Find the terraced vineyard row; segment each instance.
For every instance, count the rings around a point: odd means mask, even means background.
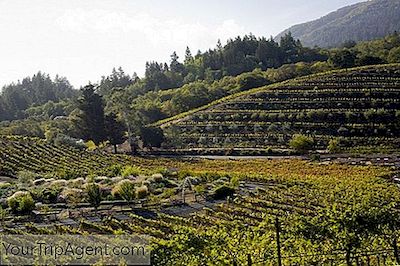
[[[96,174],[100,174],[105,171],[114,164],[125,164],[132,163],[132,159],[126,156],[116,156],[107,154],[88,152],[65,146],[57,146],[48,144],[45,140],[40,139],[15,136],[0,136],[0,174],[14,174],[19,171],[24,170],[31,171],[37,173],[56,173],[64,175],[71,174],[78,176],[85,176],[91,173]]]
[[[373,66],[339,71],[311,76],[251,90],[217,102],[181,118],[171,119],[161,126],[167,135],[168,143],[163,147],[167,149],[208,148],[254,148],[258,149],[279,148],[288,148],[288,142],[294,134],[301,134],[313,137],[316,149],[326,149],[330,139],[337,139],[343,150],[359,147],[381,147],[391,151],[397,151],[400,147],[400,65],[393,65]]]

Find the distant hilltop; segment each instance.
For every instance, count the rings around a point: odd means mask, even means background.
[[[383,37],[396,31],[400,31],[400,0],[372,0],[365,2],[359,3],[342,8],[316,20],[293,26],[277,35],[275,39],[279,40],[285,33],[291,32],[294,38],[300,39],[303,45],[311,47],[317,46],[322,47],[336,47],[348,41],[359,41],[370,40]]]

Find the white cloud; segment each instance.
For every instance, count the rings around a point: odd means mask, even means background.
[[[204,49],[209,48],[215,44],[217,39],[224,41],[229,38],[247,33],[244,28],[236,23],[233,19],[223,21],[218,25],[206,25],[199,23],[188,22],[178,19],[171,19],[163,20],[145,13],[140,13],[132,15],[128,15],[122,12],[115,12],[104,10],[95,10],[71,9],[64,12],[64,14],[56,20],[56,24],[64,30],[83,34],[96,32],[101,33],[113,33],[138,35],[145,38],[145,41],[150,43],[155,46],[164,45],[170,46],[172,45],[178,48],[188,45]]]

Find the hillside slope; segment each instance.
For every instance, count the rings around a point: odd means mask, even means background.
[[[396,0],[372,0],[345,7],[329,14],[319,19],[309,22],[293,26],[279,34],[275,39],[278,39],[288,32],[291,32],[294,38],[299,39],[306,46],[312,47],[316,45],[320,47],[335,47],[349,40],[358,41],[370,40],[383,37],[386,35],[400,30],[400,1]]]
[[[164,147],[168,149],[197,149],[207,154],[214,149],[220,150],[239,149],[264,150],[268,149],[281,150],[288,149],[288,143],[294,134],[303,134],[314,138],[316,149],[326,149],[330,140],[335,139],[341,149],[369,148],[387,151],[397,151],[400,147],[400,64],[372,66],[335,71],[296,79],[255,89],[230,96],[198,109],[162,122],[158,124],[164,130],[167,140]]]
[[[20,171],[31,171],[40,174],[55,174],[60,178],[85,177],[89,174],[106,174],[114,164],[126,164],[133,163],[133,159],[127,156],[119,155],[106,154],[98,152],[89,152],[66,146],[58,146],[47,143],[44,139],[14,136],[4,136],[0,135],[0,175],[13,175]]]

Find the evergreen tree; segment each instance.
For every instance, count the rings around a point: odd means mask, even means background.
[[[168,66],[165,64],[160,64],[156,62],[147,62],[146,64],[145,77],[145,86],[147,91],[153,90],[157,90],[162,89],[160,90],[172,88],[171,83],[171,82],[167,75],[166,74],[169,70],[168,71]]]
[[[81,110],[80,125],[77,125],[81,130],[82,137],[86,140],[91,140],[98,144],[106,139],[105,129],[104,112],[104,106],[102,96],[95,92],[93,85],[86,85],[82,90],[82,96],[78,100],[78,108]]]
[[[140,130],[140,136],[142,140],[145,147],[161,147],[161,145],[164,141],[164,135],[162,129],[161,129],[157,127],[142,127]]]
[[[125,130],[126,130],[124,125],[125,124],[120,121],[118,121],[117,116],[113,113],[112,113],[105,116],[105,129],[107,137],[107,139],[114,148],[114,153],[117,153],[117,146],[118,144],[122,144],[125,140]]]
[[[282,63],[282,55],[281,50],[278,44],[272,39],[267,41],[264,37],[258,43],[258,47],[257,47],[255,55],[263,67],[263,69],[280,66]]]
[[[184,68],[182,64],[178,61],[179,58],[175,50],[171,56],[170,69],[171,72],[180,73],[182,74],[184,72]]]
[[[220,39],[218,39],[217,44],[216,48],[217,46],[217,51],[222,51],[223,49],[223,47],[221,43]]]
[[[291,32],[290,32],[281,38],[280,43],[280,47],[284,55],[284,63],[294,63],[298,61],[298,56],[301,49],[301,43],[293,38]]]
[[[184,64],[187,65],[191,63],[193,63],[193,57],[189,48],[189,47],[186,48],[185,57]]]
[[[0,109],[3,109],[5,113],[1,115],[0,120],[13,120],[25,118],[25,110],[32,106],[43,105],[49,101],[58,102],[75,96],[76,92],[66,79],[58,76],[53,81],[48,75],[41,72],[39,72],[31,77],[27,77],[22,80],[3,87],[0,97],[0,104],[2,105]]]
[[[344,49],[342,50],[338,50],[333,52],[330,57],[329,60],[335,67],[343,68],[347,68],[354,67],[355,65],[356,56],[355,52],[352,51],[348,49]]]
[[[123,71],[122,66],[117,69],[113,68],[111,75],[110,75],[106,77],[103,76],[100,82],[100,84],[98,88],[98,92],[102,95],[106,95],[110,94],[112,89],[115,88],[119,87],[123,88],[128,86],[132,84],[134,82],[133,80],[133,76],[132,78]],[[134,78],[137,78],[137,74],[136,77]]]

